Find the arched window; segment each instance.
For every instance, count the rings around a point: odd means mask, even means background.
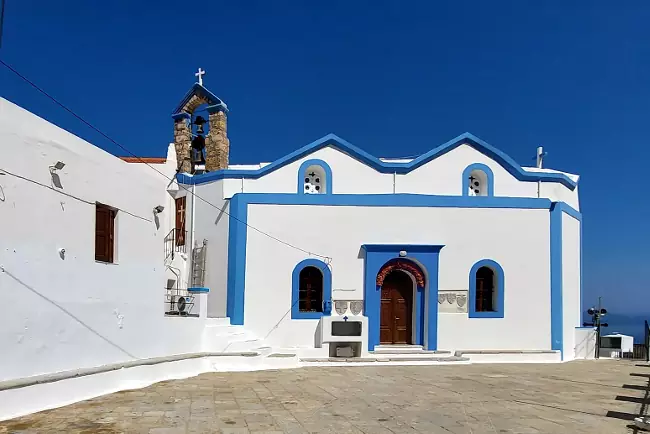
[[[292,280],[292,298],[291,315],[292,319],[317,319],[324,315],[329,315],[331,312],[331,271],[327,265],[321,261],[313,259],[302,260],[294,269]]]
[[[463,173],[462,192],[463,196],[493,196],[494,186],[493,174],[490,168],[486,165],[478,163],[474,163],[466,168]]]
[[[469,318],[504,318],[504,275],[502,267],[493,260],[485,259],[475,263],[470,272],[469,287]]]
[[[329,165],[321,160],[312,159],[306,161],[301,164],[298,175],[298,194],[331,194],[332,186],[332,174]]]
[[[301,269],[299,276],[299,298],[298,302],[299,306],[299,312],[323,312],[323,274],[319,269],[313,266],[309,266]]]
[[[495,289],[494,284],[496,279],[493,270],[485,266],[478,269],[476,273],[476,286],[475,309],[476,312],[490,312],[494,311],[494,304]]]

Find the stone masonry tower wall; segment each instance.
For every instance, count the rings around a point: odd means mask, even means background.
[[[228,108],[224,102],[208,90],[200,83],[195,83],[183,98],[174,110],[172,116],[174,120],[174,142],[180,173],[194,173],[193,170],[203,170],[202,166],[192,167],[192,157],[193,123],[199,115],[205,116],[204,111],[208,112],[208,130],[205,139],[205,171],[215,171],[228,168],[229,159],[229,141],[227,135],[227,116]],[[198,129],[196,133],[201,134]],[[197,151],[199,143],[197,140]]]
[[[189,117],[182,117],[176,119],[174,123],[174,143],[178,165],[181,173],[190,173],[191,171],[190,151],[191,147],[191,132],[189,124]]]
[[[206,171],[214,171],[226,169],[229,163],[229,140],[227,136],[227,115],[225,111],[219,107],[215,111],[210,110],[209,119],[209,131],[206,140]]]

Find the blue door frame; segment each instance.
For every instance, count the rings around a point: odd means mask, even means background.
[[[364,276],[364,312],[368,319],[368,350],[372,351],[380,341],[380,318],[381,300],[380,287],[376,285],[377,274],[386,263],[394,259],[402,259],[414,261],[426,275],[426,288],[417,288],[417,293],[414,301],[416,318],[415,342],[422,345],[429,350],[437,350],[438,284],[438,275],[439,253],[443,246],[439,245],[422,245],[366,244],[361,247],[365,253]]]

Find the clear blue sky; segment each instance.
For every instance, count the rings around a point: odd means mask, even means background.
[[[443,2],[329,1],[325,2],[235,1],[172,2],[167,0],[92,2],[77,0],[7,0],[3,58],[69,106],[141,156],[162,156],[172,138],[171,110],[194,81],[197,67],[207,70],[205,85],[230,105],[229,130],[232,163],[271,161],[332,131],[376,156],[404,156],[422,153],[468,130],[499,148],[524,165],[532,165],[536,146],[543,145],[549,153],[546,166],[581,174],[580,191],[584,223],[584,287],[588,301],[602,294],[610,311],[650,312],[650,288],[646,277],[650,259],[648,146],[647,127],[650,123],[650,1],[566,1],[455,1]],[[0,73],[0,94],[115,154],[121,152],[3,69]]]

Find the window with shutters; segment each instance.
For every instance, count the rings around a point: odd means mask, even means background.
[[[476,273],[476,287],[475,310],[477,312],[486,312],[493,311],[495,290],[494,284],[496,279],[495,274],[490,268],[484,266],[478,269]]]
[[[314,259],[306,259],[297,264],[292,273],[292,298],[291,315],[292,319],[318,319],[325,315],[330,315],[331,311],[331,270],[324,262]]]
[[[177,246],[184,246],[185,244],[186,226],[185,222],[186,212],[186,196],[175,199],[175,240]]]
[[[96,208],[95,233],[95,260],[100,262],[113,263],[114,261],[115,233],[115,219],[117,211],[110,207],[97,203]]]
[[[503,269],[496,261],[488,259],[484,259],[474,264],[470,271],[469,289],[468,313],[470,318],[504,318],[505,296],[504,292],[505,288],[505,277]]]
[[[319,269],[313,266],[309,266],[302,269],[299,276],[299,312],[322,312],[323,308],[323,274]]]

